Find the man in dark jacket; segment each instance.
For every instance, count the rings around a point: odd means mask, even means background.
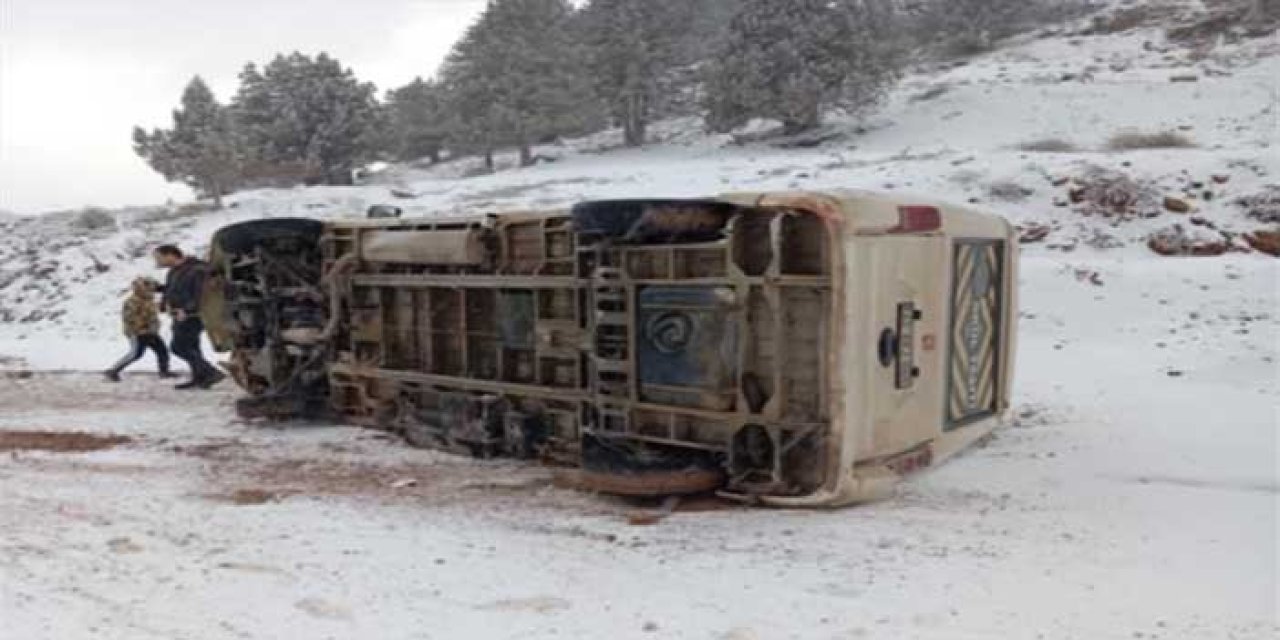
[[[172,353],[187,362],[191,371],[192,379],[175,387],[179,389],[206,389],[222,381],[226,377],[204,358],[200,341],[204,326],[199,314],[199,307],[209,266],[202,261],[185,255],[177,246],[164,245],[155,249],[154,256],[157,267],[169,269],[163,289],[162,308],[170,313],[173,319],[171,349]]]

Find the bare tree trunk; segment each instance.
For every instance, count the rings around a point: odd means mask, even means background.
[[[526,167],[535,164],[531,147],[526,143],[521,143],[519,147],[520,158],[519,162],[521,167]]]
[[[646,137],[646,116],[642,96],[634,95],[627,98],[623,117],[624,140],[625,145],[629,147],[639,147],[644,145]]]
[[[821,106],[815,99],[800,109],[789,114],[783,121],[783,135],[795,135],[815,128],[821,124]]]
[[[207,181],[199,181],[200,187],[195,190],[198,197],[203,197],[212,199],[213,206],[215,210],[221,210],[223,207],[223,202],[224,188],[215,180],[211,179]]]
[[[484,166],[487,171],[493,172],[495,168],[494,158],[492,149],[486,149],[484,156]]]
[[[791,121],[785,121],[782,123],[783,127],[783,135],[790,136],[806,132],[816,127],[817,123],[806,120],[795,120]]]

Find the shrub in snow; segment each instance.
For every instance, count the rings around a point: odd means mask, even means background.
[[[794,134],[819,126],[824,111],[835,106],[855,113],[876,104],[896,81],[901,69],[901,52],[895,41],[892,16],[884,4],[872,0],[837,2],[826,0],[748,0],[730,24],[725,42],[709,72],[706,88],[707,125],[716,132],[730,132],[757,118],[781,121],[785,134]]]
[[[1020,202],[1024,201],[1034,194],[1034,190],[1030,189],[1012,181],[997,181],[988,185],[987,190],[989,197],[995,200],[1009,202]]]
[[[1224,254],[1231,247],[1225,237],[1218,231],[1202,226],[1185,227],[1179,223],[1159,230],[1150,235],[1147,244],[1152,251],[1164,256],[1214,256]]]
[[[1047,153],[1070,153],[1078,150],[1077,146],[1067,141],[1056,138],[1045,138],[1024,143],[1019,145],[1018,149],[1026,152]]]
[[[81,211],[72,219],[70,224],[73,228],[88,231],[115,230],[117,227],[117,222],[114,216],[109,212],[105,210],[97,208],[88,208]]]
[[[1263,222],[1272,223],[1280,223],[1280,185],[1267,185],[1259,192],[1237,198],[1233,203],[1244,209],[1247,216]]]
[[[1206,3],[1205,11],[1193,20],[1169,28],[1166,35],[1171,40],[1191,45],[1204,45],[1211,46],[1219,42],[1236,42],[1242,37],[1263,37],[1274,33],[1280,25],[1280,0],[1218,0],[1212,3]]]
[[[1090,26],[1082,33],[1086,35],[1107,35],[1125,32],[1154,23],[1167,18],[1169,7],[1153,3],[1144,3],[1128,6],[1121,6],[1112,11],[1103,13],[1092,18]]]
[[[1153,217],[1159,215],[1162,202],[1159,192],[1148,184],[1136,181],[1125,173],[1097,166],[1090,166],[1083,173],[1072,180],[1069,193],[1071,201],[1079,212],[1090,215],[1122,219],[1138,217]]]
[[[1107,149],[1114,151],[1169,148],[1187,148],[1196,147],[1195,143],[1185,136],[1176,132],[1168,131],[1153,133],[1145,133],[1137,131],[1123,131],[1112,136],[1106,143]]]
[[[1099,228],[1094,227],[1084,232],[1085,234],[1081,241],[1087,246],[1100,250],[1117,249],[1125,246],[1124,241],[1112,234]]]

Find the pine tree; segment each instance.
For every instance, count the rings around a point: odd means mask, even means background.
[[[684,47],[688,58],[694,61],[703,61],[712,59],[722,46],[734,17],[739,14],[748,0],[689,0],[694,12],[686,34]]]
[[[450,125],[442,88],[436,83],[417,78],[413,82],[389,92],[385,102],[387,114],[388,139],[384,144],[396,159],[404,161],[427,157],[433,163],[439,162]]]
[[[1252,18],[1259,21],[1275,20],[1280,19],[1280,0],[1252,0],[1250,9]]]
[[[609,107],[612,116],[623,128],[625,145],[639,146],[644,145],[647,127],[663,99],[677,89],[667,82],[671,73],[678,67],[692,62],[690,41],[700,3],[687,0],[592,0],[582,11],[580,24],[588,50],[588,64],[597,94]]]
[[[280,54],[260,71],[251,63],[240,74],[241,86],[233,102],[236,120],[253,155],[255,177],[291,175],[308,183],[344,184],[350,181],[351,170],[374,155],[378,126],[378,116],[374,85],[359,81],[351,70],[324,53],[311,57],[296,52],[286,56]]]
[[[519,148],[522,166],[533,163],[532,145],[563,135],[586,131],[597,109],[582,70],[582,55],[571,28],[572,8],[566,0],[491,0],[482,14],[454,47],[440,73],[449,101],[449,111],[455,115],[451,138],[463,149],[483,153],[491,169],[493,151],[508,145]]]
[[[885,38],[890,12],[884,0],[748,0],[731,22],[729,33],[707,80],[707,122],[712,129],[726,133],[757,117],[779,120],[788,135],[820,125],[824,110],[835,106],[851,111],[863,110],[879,100],[900,74],[900,56],[892,38]]]
[[[949,53],[965,55],[986,51],[992,48],[997,40],[1013,34],[1026,25],[1037,9],[1041,0],[934,0],[926,10],[924,24],[929,33],[936,34]]]
[[[470,27],[464,36],[453,48],[440,73],[450,115],[449,126],[449,138],[453,141],[454,153],[479,153],[484,156],[486,168],[492,171],[494,167],[493,154],[497,149],[513,142],[512,126],[499,98],[499,86],[495,78],[503,71],[493,56],[486,55],[485,46],[492,28],[482,28],[482,22],[477,22]]]
[[[199,196],[213,198],[216,208],[222,208],[222,197],[238,186],[241,164],[241,151],[229,111],[219,104],[207,84],[198,75],[187,84],[181,99],[181,107],[172,113],[173,127],[169,129],[156,129],[148,132],[140,127],[134,127],[133,138],[135,152],[168,181],[184,183],[194,189]]]

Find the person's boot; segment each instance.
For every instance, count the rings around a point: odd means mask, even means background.
[[[203,389],[208,389],[221,382],[226,379],[227,375],[215,369],[212,369],[207,376],[200,381],[199,387]]]
[[[112,370],[104,371],[104,376],[107,381],[117,383],[121,382],[120,374],[116,371]]]
[[[162,379],[170,379],[177,378],[179,375],[167,370],[165,371],[159,371],[158,377]]]

